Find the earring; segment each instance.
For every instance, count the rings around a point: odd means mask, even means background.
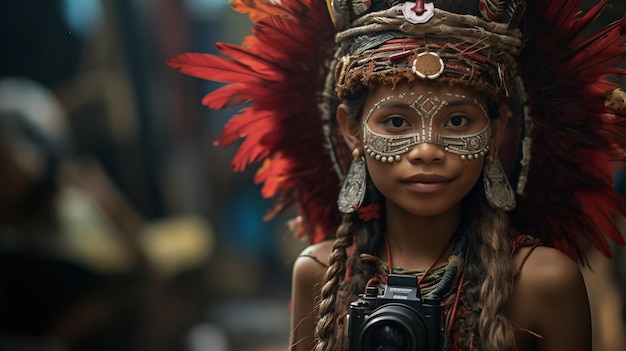
[[[339,210],[343,213],[352,213],[358,210],[362,203],[365,195],[366,185],[366,168],[364,159],[361,156],[361,151],[357,148],[352,151],[353,159],[340,191],[337,202]]]
[[[490,156],[486,158],[483,171],[483,176],[486,199],[492,208],[501,210],[510,211],[516,207],[515,196],[502,165],[497,157],[498,156]]]

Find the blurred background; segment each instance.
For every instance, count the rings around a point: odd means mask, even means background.
[[[291,264],[305,244],[293,238],[286,224],[296,214],[288,213],[267,223],[261,219],[272,202],[262,199],[252,180],[256,168],[232,175],[229,164],[235,148],[219,150],[212,143],[234,111],[210,111],[201,105],[202,96],[219,86],[182,75],[164,64],[168,58],[187,51],[215,53],[215,41],[238,43],[251,32],[248,17],[234,13],[223,0],[0,0],[0,185],[0,351],[112,351],[193,351],[286,350],[288,342],[290,277]],[[621,318],[623,271],[624,256],[619,250],[613,262],[598,257],[595,272],[586,272],[588,279],[594,279],[592,298],[606,303],[593,307],[602,327],[596,329],[596,350],[623,350],[624,342]],[[619,18],[626,10],[626,4],[614,1],[605,21]],[[617,186],[626,186],[619,178]]]

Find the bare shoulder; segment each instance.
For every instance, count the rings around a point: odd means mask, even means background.
[[[334,241],[328,240],[308,246],[299,254],[295,261],[293,269],[294,282],[318,282],[328,266],[330,255]]]
[[[305,306],[305,310],[313,310],[314,298],[319,295],[320,286],[324,279],[329,260],[330,252],[333,242],[331,241],[326,241],[311,245],[304,249],[296,259],[293,266],[292,275],[292,299],[298,308]]]
[[[328,266],[329,258],[334,244],[334,240],[328,240],[313,244],[307,247],[300,253],[299,258],[313,258],[323,265]]]
[[[516,280],[509,310],[511,319],[520,329],[525,329],[541,335],[541,340],[535,340],[537,347],[519,349],[559,350],[590,350],[591,336],[591,325],[588,299],[582,274],[578,264],[560,251],[549,247],[538,247],[531,251],[528,247],[522,249],[514,256],[514,262],[519,266],[523,264]]]
[[[304,249],[297,258],[294,263],[293,269],[291,309],[290,346],[290,351],[313,350],[314,341],[313,337],[316,323],[317,307],[317,301],[324,278],[330,255],[334,241],[324,241],[310,246]]]
[[[515,264],[520,265],[523,258],[527,257],[521,268],[517,284],[526,286],[534,291],[535,295],[547,297],[560,294],[576,288],[580,288],[583,282],[581,272],[577,263],[560,251],[553,248],[540,246],[536,248],[529,254],[527,249],[523,249],[515,255]]]

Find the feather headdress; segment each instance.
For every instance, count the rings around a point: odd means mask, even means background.
[[[608,0],[602,0],[586,14],[579,12],[580,0],[529,1],[524,12],[524,0],[492,1],[475,0],[460,5],[489,20],[504,23],[519,23],[521,40],[524,44],[516,54],[518,75],[526,89],[517,89],[524,107],[518,113],[525,135],[518,139],[526,141],[521,148],[515,179],[525,190],[518,200],[518,207],[509,213],[516,228],[535,236],[576,258],[584,259],[584,251],[592,244],[608,256],[612,255],[606,237],[622,246],[624,241],[611,216],[626,216],[626,201],[613,190],[610,161],[626,161],[626,121],[623,94],[607,77],[626,75],[625,71],[616,67],[626,58],[626,19],[622,19],[584,38],[583,33],[597,19]],[[391,6],[386,0],[370,1],[352,0],[353,8],[343,6],[351,1],[328,2],[309,0],[230,0],[235,11],[248,14],[255,25],[252,35],[246,38],[241,46],[219,43],[217,47],[223,56],[187,52],[167,62],[188,75],[229,84],[205,96],[203,103],[213,110],[243,106],[225,127],[216,145],[229,146],[239,139],[244,139],[232,163],[233,171],[241,171],[251,163],[262,163],[254,181],[263,183],[262,196],[276,198],[276,204],[267,217],[296,204],[303,219],[304,231],[312,242],[332,238],[341,219],[336,205],[341,179],[341,164],[347,153],[341,145],[329,146],[327,115],[332,114],[327,79],[329,71],[337,65],[336,29],[343,30],[365,12]]]

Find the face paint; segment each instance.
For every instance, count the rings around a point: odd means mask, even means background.
[[[401,93],[396,96],[389,96],[380,100],[372,107],[363,122],[363,141],[366,151],[374,158],[382,162],[393,163],[401,160],[401,155],[410,151],[412,147],[422,143],[428,143],[442,146],[448,152],[460,155],[461,159],[475,159],[485,155],[489,149],[490,133],[490,125],[486,110],[476,99],[469,98],[463,95],[448,93],[442,98],[430,92],[425,95],[420,95],[415,98],[415,92],[408,93]],[[369,125],[371,116],[385,105],[406,105],[419,117],[416,121],[418,125],[411,129],[418,128],[417,132],[402,134],[384,134],[373,131]],[[441,116],[442,110],[457,105],[467,105],[479,107],[482,116],[486,122],[484,127],[478,132],[466,134],[453,132],[455,128],[443,127],[441,118],[445,118],[449,116]],[[458,118],[467,118],[466,114],[460,114]],[[451,113],[453,117],[458,116]]]

